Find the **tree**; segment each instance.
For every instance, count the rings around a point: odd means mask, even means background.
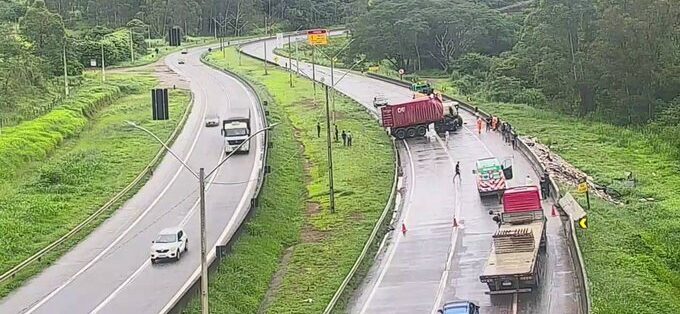
[[[22,34],[34,45],[36,54],[47,61],[53,74],[58,74],[63,72],[62,63],[62,55],[65,43],[65,31],[63,22],[59,14],[49,12],[46,7],[44,1],[40,0],[36,0],[31,7],[28,8],[25,15],[20,20],[20,29]]]

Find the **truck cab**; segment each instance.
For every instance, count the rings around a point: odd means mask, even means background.
[[[244,110],[242,111],[232,112],[229,118],[222,121],[222,128],[221,132],[224,139],[224,145],[225,153],[229,154],[238,149],[239,152],[249,152],[250,144],[249,138],[251,134],[250,123],[250,110]]]
[[[512,179],[512,163],[510,159],[504,160],[503,165],[496,157],[486,158],[477,160],[473,172],[477,178],[477,186],[480,196],[484,196],[496,194],[500,195],[507,188],[506,180]]]
[[[416,93],[418,93],[428,95],[434,92],[434,90],[430,84],[426,82],[419,82],[411,84],[410,90]]]

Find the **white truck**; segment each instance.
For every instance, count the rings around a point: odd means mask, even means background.
[[[239,152],[249,152],[250,144],[248,140],[251,134],[250,121],[250,110],[246,109],[241,110],[230,110],[229,118],[222,121],[222,128],[221,132],[224,138],[224,148],[226,153],[228,154],[234,151],[245,141],[246,143],[239,148]]]

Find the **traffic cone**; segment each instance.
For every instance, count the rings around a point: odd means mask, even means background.
[[[401,230],[403,235],[405,235],[407,231],[407,229],[404,223],[402,223],[402,230]]]
[[[459,226],[457,222],[457,220],[454,216],[453,221],[453,227],[455,228]]]
[[[554,217],[557,216],[557,212],[556,207],[554,204],[552,207],[552,211],[551,215]]]

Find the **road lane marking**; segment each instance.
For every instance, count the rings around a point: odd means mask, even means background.
[[[130,232],[150,211],[160,200],[173,184],[179,176],[183,169],[185,170],[180,163],[176,172],[170,181],[154,200],[120,235],[103,250],[77,272],[71,276],[63,283],[38,302],[31,306],[25,313],[26,314],[32,313],[52,298],[76,279],[98,261]],[[191,156],[198,142],[198,140],[203,129],[202,122],[205,118],[207,106],[204,106],[202,113],[202,118],[198,121],[199,129],[186,156],[183,161],[186,163]],[[202,97],[205,103],[205,97]]]
[[[513,314],[517,314],[518,308],[518,293],[514,293],[513,296],[512,308],[512,312]]]
[[[129,283],[133,281],[135,277],[150,265],[148,258],[141,266],[120,285],[118,286],[116,290],[104,299],[91,313],[97,313],[114,299]],[[180,226],[185,227],[189,220],[194,214],[200,202],[199,198],[192,206],[180,223]],[[220,166],[211,177],[210,180],[206,185],[206,193],[209,191],[222,169]],[[245,191],[245,192],[249,191],[250,187],[252,186],[253,178],[257,176],[258,168],[254,163],[250,178],[247,182],[249,183]],[[242,210],[243,204],[248,197],[249,193],[243,193],[240,202],[234,215],[239,214]],[[240,85],[245,89],[247,94],[251,101],[251,110],[252,108],[252,96],[245,86],[236,81]],[[223,152],[220,152],[220,156],[217,161],[216,165],[220,163],[223,159],[222,158]],[[254,162],[257,162],[260,150],[256,150],[256,154]],[[231,106],[231,98],[227,97],[227,107]],[[218,79],[214,75],[209,74],[210,77]],[[223,92],[225,89],[220,84],[220,88]],[[200,89],[204,92],[205,92],[205,89]],[[258,141],[260,138],[258,135]]]
[[[360,314],[364,314],[368,308],[388,269],[395,254],[400,241],[404,235],[400,232],[395,232],[397,238],[394,245],[391,250],[383,267],[375,283],[372,288],[368,297],[361,310]],[[413,156],[406,140],[403,140],[409,159],[409,164],[411,168],[411,184],[409,187],[408,197],[404,199],[407,203],[404,210],[404,216],[401,222],[405,223],[406,220],[411,207],[410,204],[412,199],[413,191],[415,187],[415,168],[413,160]]]

